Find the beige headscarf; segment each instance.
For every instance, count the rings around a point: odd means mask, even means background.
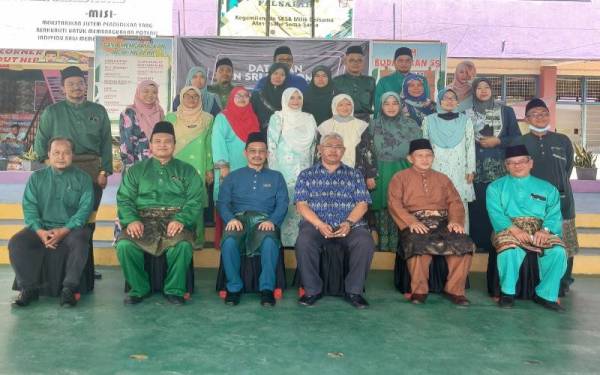
[[[175,154],[184,149],[187,144],[192,141],[206,130],[210,125],[213,119],[212,115],[203,111],[202,110],[202,95],[200,90],[193,86],[185,86],[180,92],[181,103],[176,112],[176,121],[174,125],[177,143],[176,144]],[[183,95],[190,91],[194,91],[199,97],[198,105],[193,108],[189,108],[184,105]]]
[[[323,122],[318,128],[319,133],[324,136],[330,133],[335,132],[341,135],[344,141],[344,145],[346,149],[343,157],[342,162],[347,165],[354,168],[356,163],[356,146],[360,143],[362,134],[368,127],[367,123],[354,117],[354,104],[352,99],[349,95],[343,94],[339,94],[334,97],[332,101],[332,109],[333,117]],[[340,116],[337,110],[337,105],[343,100],[348,100],[352,106],[352,113],[348,116]]]
[[[455,74],[453,81],[449,86],[458,96],[458,101],[461,102],[467,97],[472,94],[472,88],[471,81],[475,78],[476,72],[476,68],[473,62],[469,61],[463,61],[456,66]],[[460,69],[465,69],[468,75],[466,82],[459,82],[457,79],[458,73]]]

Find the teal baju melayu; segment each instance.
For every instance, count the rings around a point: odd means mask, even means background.
[[[520,267],[526,255],[526,250],[541,252],[538,258],[540,282],[535,289],[537,296],[552,302],[557,301],[560,281],[566,269],[566,250],[558,238],[562,235],[562,218],[559,193],[557,189],[547,182],[532,176],[522,177],[505,176],[490,184],[487,190],[487,209],[495,233],[494,244],[498,252],[498,269],[502,294],[515,296],[515,288],[519,275]],[[513,243],[507,230],[514,225],[532,234],[538,229],[544,228],[554,235],[551,239],[547,248],[540,249],[528,244],[517,246]],[[528,227],[521,227],[520,223],[526,221],[535,222]]]

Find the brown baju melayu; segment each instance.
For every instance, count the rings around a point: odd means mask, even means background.
[[[464,295],[465,285],[471,263],[472,255],[475,250],[475,246],[469,236],[448,231],[448,222],[464,225],[465,217],[464,207],[457,191],[448,177],[441,173],[431,170],[421,173],[413,167],[394,174],[388,189],[388,208],[392,217],[401,230],[400,237],[404,251],[404,255],[411,277],[411,289],[413,294],[428,294],[429,267],[433,255],[445,255],[449,273],[444,290],[448,293],[460,296]],[[409,226],[419,221],[429,228],[429,232],[425,234],[411,233]]]

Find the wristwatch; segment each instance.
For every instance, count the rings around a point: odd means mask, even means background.
[[[351,227],[355,225],[355,222],[351,221],[353,220],[347,219],[342,222],[347,222],[350,226]]]

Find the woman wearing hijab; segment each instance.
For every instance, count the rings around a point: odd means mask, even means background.
[[[426,81],[424,77],[414,74],[408,74],[404,79],[402,88],[403,112],[415,121],[421,127],[424,118],[429,115],[435,112],[435,104],[428,96],[426,90]]]
[[[254,92],[251,99],[253,109],[257,116],[260,124],[261,130],[266,132],[271,116],[277,111],[282,109],[281,104],[282,96],[284,89],[284,85],[286,78],[289,74],[289,70],[288,66],[282,63],[273,63],[269,68],[266,82],[264,87],[259,91]]]
[[[389,214],[387,208],[387,196],[388,184],[395,173],[411,166],[406,159],[409,149],[409,145],[412,140],[422,138],[422,132],[420,126],[411,118],[404,116],[401,110],[401,101],[399,95],[393,92],[385,92],[380,99],[381,106],[377,118],[372,120],[369,129],[374,142],[374,152],[377,160],[378,174],[376,181],[376,188],[371,192],[372,202],[371,209],[375,217],[375,228],[378,234],[378,251],[396,251],[399,237],[398,228]]]
[[[469,204],[471,236],[476,245],[489,252],[488,265],[488,290],[493,294],[495,289],[493,277],[497,274],[496,269],[496,252],[491,242],[492,228],[486,208],[486,190],[489,184],[507,173],[504,164],[505,148],[512,144],[521,134],[514,110],[510,107],[495,102],[492,95],[491,82],[485,78],[476,78],[473,83],[474,94],[473,99],[473,107],[465,112],[470,117],[474,127],[476,152],[476,172],[474,182],[475,200]]]
[[[453,82],[447,87],[453,90],[458,96],[458,102],[457,112],[463,112],[473,106],[473,95],[471,82],[475,78],[476,72],[476,66],[470,61],[463,61],[457,65],[454,76]]]
[[[202,107],[204,111],[210,114],[214,117],[221,111],[219,100],[217,95],[208,91],[208,79],[206,69],[202,66],[194,66],[187,73],[185,86],[194,86],[201,92],[202,100]],[[180,95],[177,95],[173,102],[173,111],[177,111],[181,101]]]
[[[134,103],[126,108],[120,115],[119,127],[120,135],[120,154],[124,169],[139,161],[145,160],[150,157],[149,150],[149,138],[156,123],[164,119],[164,112],[159,103],[158,94],[158,84],[150,80],[146,80],[139,83],[137,87],[134,99]]]
[[[193,166],[204,180],[206,186],[213,183],[213,162],[211,148],[211,138],[212,132],[213,116],[203,111],[202,102],[202,95],[200,90],[194,86],[186,86],[180,92],[181,103],[178,107],[177,111],[167,114],[166,119],[174,125],[176,144],[174,157],[178,159],[186,162]],[[204,212],[200,211],[196,229],[196,239],[195,248],[203,247],[204,243]],[[208,207],[208,195],[205,188],[204,207]]]
[[[281,111],[276,111],[270,119],[267,136],[269,153],[268,160],[269,168],[282,173],[287,185],[290,202],[286,217],[281,227],[281,236],[283,247],[294,247],[298,235],[299,225],[301,218],[294,206],[294,192],[297,178],[301,171],[312,165],[316,141],[316,124],[313,115],[302,111],[303,101],[303,94],[298,88],[287,88],[282,95]]]
[[[367,188],[372,191],[376,186],[375,178],[377,175],[377,165],[373,151],[373,139],[367,130],[368,124],[361,120],[354,117],[354,104],[352,98],[348,95],[344,94],[340,94],[333,97],[331,108],[333,116],[318,126],[318,135],[323,136],[333,132],[340,134],[344,140],[345,151],[342,160],[343,163],[362,172],[366,180]]]
[[[312,78],[309,87],[304,96],[303,111],[312,114],[315,120],[317,125],[319,125],[324,121],[332,117],[331,104],[334,94],[334,88],[331,73],[328,67],[320,65],[314,68],[312,72]]]
[[[448,176],[461,196],[465,209],[466,224],[464,229],[468,232],[468,203],[475,199],[473,184],[475,169],[475,144],[473,126],[470,118],[464,114],[457,111],[458,101],[458,94],[451,89],[444,89],[439,92],[437,113],[429,115],[424,119],[422,127],[424,138],[429,139],[432,145],[435,157],[431,168]]]

